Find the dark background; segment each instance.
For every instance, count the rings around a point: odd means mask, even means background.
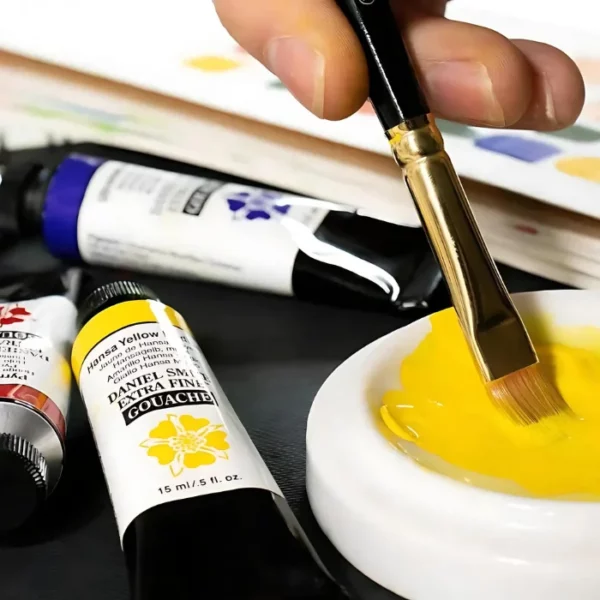
[[[137,280],[151,286],[165,302],[183,314],[226,393],[305,528],[333,573],[362,600],[388,600],[395,597],[369,581],[349,566],[327,543],[311,516],[304,488],[305,424],[312,400],[321,384],[336,366],[366,344],[407,323],[407,318],[315,305],[294,300],[197,283],[136,276]],[[5,600],[128,600],[126,573],[110,503],[99,462],[80,399],[77,395],[72,401],[67,446],[67,461],[62,481],[37,518],[17,536],[0,541],[0,599]],[[0,272],[30,268],[38,270],[54,263],[37,246],[29,244],[6,253],[0,261]],[[511,292],[560,288],[564,286],[503,267],[502,272]],[[95,271],[101,282],[123,275],[104,271]]]

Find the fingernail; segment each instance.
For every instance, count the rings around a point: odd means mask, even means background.
[[[315,114],[322,118],[324,114],[325,90],[325,60],[323,55],[318,52],[302,39],[293,37],[280,37],[270,41],[266,49],[265,56],[267,67],[275,74],[297,99]]]
[[[493,83],[485,66],[481,63],[469,61],[446,61],[430,63],[424,70],[425,83],[432,108],[436,113],[451,120],[468,121],[478,124],[496,127],[506,126],[506,119],[501,105],[494,92]]]
[[[553,92],[548,76],[544,73],[542,76],[545,104],[544,109],[546,117],[550,123],[557,124],[558,122],[554,100],[554,96]]]

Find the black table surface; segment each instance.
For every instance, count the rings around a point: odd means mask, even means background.
[[[366,344],[408,323],[405,318],[311,304],[289,299],[194,282],[185,282],[142,276],[135,278],[153,287],[164,302],[174,307],[184,315],[221,384],[300,520],[335,576],[351,588],[359,600],[388,600],[395,597],[362,576],[336,553],[319,530],[310,512],[305,492],[305,423],[313,398],[328,375],[343,361]],[[61,483],[31,526],[17,537],[0,542],[0,600],[128,600],[126,575],[115,523],[99,462],[81,402],[76,396],[72,401],[67,444],[67,463]],[[513,292],[561,288],[566,286],[502,267],[507,286]],[[26,247],[17,250],[0,261],[0,269],[51,261],[37,250]]]

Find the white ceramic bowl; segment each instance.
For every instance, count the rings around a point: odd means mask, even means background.
[[[600,600],[600,504],[533,499],[494,492],[464,484],[422,468],[388,442],[377,427],[373,411],[379,407],[384,392],[398,386],[398,369],[402,358],[412,351],[431,328],[427,317],[390,334],[362,349],[339,367],[324,384],[316,398],[309,417],[307,436],[307,484],[312,510],[325,533],[350,563],[376,582],[408,600]],[[570,291],[551,291],[517,295],[514,299],[522,313],[540,312],[552,315],[557,325],[600,325],[600,292]],[[431,376],[435,378],[435,365],[431,365]]]

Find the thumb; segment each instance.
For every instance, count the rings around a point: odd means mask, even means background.
[[[368,81],[366,62],[359,43],[346,19],[333,0],[214,0],[215,7],[223,24],[235,40],[276,75],[297,99],[308,109],[319,117],[334,120],[345,118],[358,110],[367,99]]]

